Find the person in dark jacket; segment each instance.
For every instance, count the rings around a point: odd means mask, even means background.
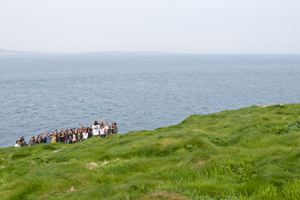
[[[92,137],[92,133],[90,128],[88,127],[86,131],[87,131],[88,134],[88,138],[91,138]]]
[[[37,138],[35,141],[36,145],[37,144],[41,143],[41,136],[39,134]]]
[[[41,139],[41,143],[46,143],[46,136],[45,138],[44,134],[42,134]]]
[[[29,146],[34,146],[35,144],[34,138],[32,137],[29,142],[28,145]]]
[[[23,135],[20,140],[20,145],[21,147],[26,146],[27,146],[26,140],[25,139]]]
[[[62,130],[61,129],[59,141],[64,143],[65,138],[64,135],[64,131]]]
[[[113,123],[114,134],[117,134],[118,132],[118,128],[116,123]]]

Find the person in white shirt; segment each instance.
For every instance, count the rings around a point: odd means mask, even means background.
[[[105,133],[107,136],[107,132],[109,128],[109,124],[107,120],[106,119],[106,123],[104,127],[105,129]]]
[[[82,132],[83,136],[83,140],[86,140],[88,138],[88,134],[84,128],[83,130],[83,134]]]
[[[19,140],[17,140],[15,146],[16,147],[20,147]]]
[[[106,136],[105,129],[102,124],[100,127],[100,137],[105,138]]]
[[[100,125],[99,127],[97,120],[96,122],[95,120],[94,125],[92,125],[93,135],[94,136],[98,136],[99,135]]]

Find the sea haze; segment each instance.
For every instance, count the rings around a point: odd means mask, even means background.
[[[227,109],[236,109],[259,104],[263,105],[287,103],[299,103],[300,86],[300,55],[196,55],[144,53],[119,54],[108,53],[104,54],[0,54],[0,68],[1,72],[0,87],[1,94],[0,101],[1,126],[0,135],[0,147],[14,146],[16,140],[24,135],[27,142],[30,137],[60,129],[72,128],[81,123],[90,123],[99,119],[117,123],[121,134],[131,131],[150,130],[179,123],[192,114],[208,114]]]

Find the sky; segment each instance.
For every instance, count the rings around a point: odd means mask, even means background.
[[[300,54],[300,0],[294,0],[155,0],[41,0],[0,0],[0,49],[45,52],[64,52],[68,53],[87,52],[118,51],[130,52],[135,51],[158,51],[176,53],[216,54]]]

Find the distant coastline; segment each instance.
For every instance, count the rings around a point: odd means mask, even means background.
[[[88,52],[42,52],[30,51],[10,50],[0,49],[0,55],[13,55],[11,54],[20,55],[28,55],[32,54],[37,55],[300,55],[300,54],[276,54],[264,53],[260,54],[250,53],[179,53],[171,52],[151,51],[127,51],[129,52],[123,51],[102,51],[96,52],[98,51],[92,52],[94,51]]]
[[[123,54],[177,54],[175,53],[166,52],[154,51],[134,51],[130,52],[116,51],[110,51],[92,52],[79,52],[75,53],[65,52],[42,52],[28,51],[10,50],[0,49],[0,54],[63,54],[67,55],[72,54],[120,54],[118,55]]]
[[[27,51],[22,51],[8,50],[0,49],[0,54],[39,54],[39,52]]]

